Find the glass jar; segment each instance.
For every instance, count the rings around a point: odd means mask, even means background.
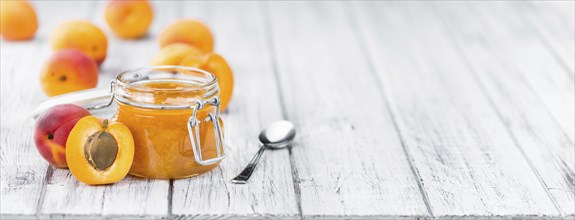
[[[219,90],[217,80],[213,74],[196,68],[175,66],[155,66],[130,70],[120,73],[112,83],[113,100],[117,105],[117,114],[114,119],[126,125],[130,130],[134,139],[135,147],[134,161],[131,167],[130,174],[141,177],[167,179],[175,179],[195,176],[217,167],[225,155],[223,151],[223,142],[222,123],[219,117]]]

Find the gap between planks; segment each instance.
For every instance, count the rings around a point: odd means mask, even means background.
[[[412,172],[416,179],[417,183],[419,189],[426,207],[429,215],[433,218],[434,217],[433,213],[426,190],[424,189],[421,176],[416,168],[414,164],[414,159],[407,147],[401,131],[398,126],[398,122],[394,113],[390,107],[391,105],[389,97],[386,95],[384,86],[382,83],[378,83],[379,87],[379,91],[384,102],[387,110],[391,116],[392,124],[396,131],[399,135],[399,139],[403,150],[405,155],[408,160],[410,168]],[[351,8],[353,7],[352,2],[348,2],[348,7],[346,7],[346,13],[357,35],[356,39],[360,48],[361,52],[366,59],[369,71],[372,77],[375,81],[381,82],[382,80],[377,73],[375,65],[373,61],[374,58],[368,52],[366,43],[362,39],[367,38],[362,34],[364,34],[359,28],[359,23],[357,18],[358,14],[353,10]]]
[[[271,28],[269,2],[263,2],[265,3],[260,2],[259,7],[262,12],[264,16],[264,30],[266,35],[269,51],[271,58],[272,68],[275,78],[275,83],[278,93],[280,99],[281,111],[282,116],[284,120],[290,121],[286,111],[285,96],[283,93],[282,85],[279,80],[280,78],[278,67],[276,51],[275,45],[273,43],[273,33]],[[303,219],[303,215],[301,203],[301,192],[299,176],[297,169],[295,165],[294,156],[292,150],[292,145],[288,146],[290,167],[291,171],[294,188],[295,195],[297,208],[299,213],[300,219]]]

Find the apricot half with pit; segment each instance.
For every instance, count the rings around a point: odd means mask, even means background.
[[[79,180],[87,184],[94,185],[114,183],[119,181],[127,175],[131,167],[134,156],[134,142],[133,137],[129,129],[124,125],[118,122],[112,122],[107,119],[101,120],[92,116],[86,116],[79,120],[70,133],[66,145],[66,158],[71,173]]]

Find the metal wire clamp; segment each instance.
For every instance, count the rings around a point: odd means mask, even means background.
[[[214,164],[221,161],[226,158],[227,155],[223,152],[223,135],[221,127],[219,123],[220,101],[219,97],[215,97],[215,98],[205,101],[198,100],[193,107],[193,111],[192,115],[188,120],[188,129],[190,140],[192,144],[192,148],[196,162],[201,165],[209,165]],[[213,123],[216,146],[217,157],[204,160],[202,156],[200,136],[199,133],[199,126],[201,122],[197,117],[197,111],[203,109],[205,104],[208,104],[216,107],[216,113],[209,113],[208,117],[204,118],[204,122],[209,122]]]

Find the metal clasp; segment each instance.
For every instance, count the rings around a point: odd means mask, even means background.
[[[220,103],[220,99],[217,97],[203,102],[200,100],[196,101],[193,107],[193,112],[191,116],[188,121],[188,130],[194,156],[197,163],[204,166],[214,164],[218,162],[223,160],[227,155],[223,151],[224,146],[222,129],[219,123]],[[202,156],[200,136],[199,133],[199,124],[202,123],[197,117],[197,111],[203,109],[205,104],[208,104],[216,107],[216,113],[209,113],[207,117],[204,120],[204,122],[209,122],[213,123],[216,146],[217,157],[211,158],[204,160]]]
[[[109,102],[105,104],[93,106],[90,106],[85,109],[90,110],[96,110],[104,108],[111,106],[114,100],[115,96],[114,89],[115,91],[115,84],[116,84],[115,80],[111,80],[109,86],[109,91],[111,95]]]

